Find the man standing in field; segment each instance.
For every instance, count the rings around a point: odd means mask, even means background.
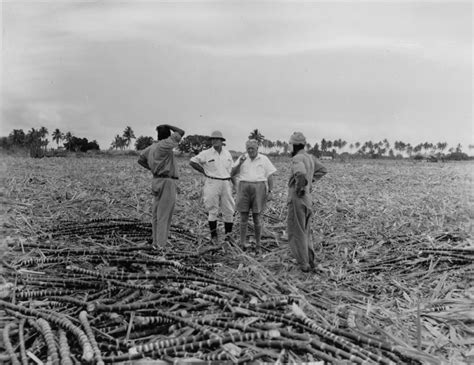
[[[217,227],[217,221],[219,210],[221,211],[224,223],[225,234],[228,237],[232,231],[233,225],[233,218],[235,206],[234,200],[232,196],[232,189],[231,172],[233,161],[230,152],[223,148],[223,143],[225,139],[220,131],[214,131],[210,136],[212,147],[191,158],[190,162],[190,166],[199,172],[203,174],[206,178],[203,190],[203,196],[205,208],[208,212],[208,222],[211,235],[211,240],[216,244],[218,240]]]
[[[261,216],[267,200],[271,200],[271,193],[273,186],[273,175],[277,170],[266,156],[258,153],[258,141],[250,139],[246,143],[246,154],[241,155],[232,168],[231,176],[235,177],[239,180],[237,194],[237,209],[240,213],[240,244],[243,249],[246,241],[249,213],[252,209],[252,214],[255,232],[256,250],[258,254],[260,251],[260,242],[262,229]]]
[[[156,248],[164,248],[167,242],[173,212],[176,200],[177,185],[176,180],[178,179],[177,168],[174,156],[173,150],[178,144],[185,132],[181,129],[167,124],[157,126],[158,141],[145,149],[141,152],[138,161],[139,164],[152,172],[153,176],[152,181],[153,204],[152,209],[152,223],[153,245]]]
[[[311,219],[313,214],[312,205],[312,183],[319,180],[327,173],[327,169],[313,156],[305,152],[306,138],[301,132],[294,132],[290,137],[289,142],[291,155],[292,154],[288,196],[288,207],[287,228],[289,245],[292,252],[303,272],[309,272],[315,265],[314,261],[315,256],[311,239]]]

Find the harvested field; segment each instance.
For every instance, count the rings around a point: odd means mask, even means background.
[[[288,363],[474,364],[474,324],[473,163],[414,163],[410,161],[378,161],[326,162],[329,172],[315,187],[314,237],[318,261],[317,273],[302,273],[293,264],[285,238],[287,159],[274,160],[277,170],[273,199],[266,210],[262,256],[254,253],[251,246],[242,249],[234,245],[211,246],[200,192],[202,178],[188,166],[186,158],[180,158],[179,192],[168,249],[157,252],[150,247],[150,175],[131,157],[100,157],[35,159],[3,157],[1,269],[0,327],[3,335],[0,341],[0,363],[45,362],[60,363],[146,363],[145,358],[173,362],[193,358],[205,361]]]

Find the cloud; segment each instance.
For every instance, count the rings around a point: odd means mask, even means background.
[[[260,128],[268,138],[283,139],[295,126],[318,136],[324,135],[347,139],[387,133],[409,137],[411,133],[432,134],[435,124],[450,139],[465,138],[472,118],[472,70],[471,3],[359,2],[355,5],[343,2],[142,2],[82,1],[72,2],[4,3],[4,49],[2,54],[4,67],[3,107],[6,123],[2,123],[3,135],[14,125],[35,126],[48,122],[55,128],[91,133],[107,143],[130,122],[137,135],[152,135],[156,121],[176,121],[193,133],[207,133],[218,126],[236,136],[228,145],[240,146],[252,128]],[[454,129],[442,125],[440,119],[449,120]]]

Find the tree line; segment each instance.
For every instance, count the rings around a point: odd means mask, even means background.
[[[448,145],[445,141],[434,143],[426,142],[415,145],[401,141],[396,141],[392,144],[386,139],[376,142],[370,141],[349,143],[343,139],[330,140],[323,138],[314,144],[307,143],[306,150],[318,157],[325,156],[335,157],[343,153],[362,157],[379,158],[383,157],[398,158],[408,155],[410,157],[424,155],[435,156],[439,158],[448,155],[455,155],[461,159],[468,156],[463,152],[461,144],[447,149]],[[40,157],[45,154],[49,141],[47,137],[49,133],[45,126],[38,129],[32,128],[26,133],[21,129],[15,129],[6,137],[0,137],[0,147],[5,149],[28,148],[32,157]],[[62,133],[57,127],[51,134],[52,141],[56,143],[56,149],[63,149],[67,151],[86,152],[90,150],[101,150],[96,140],[90,141],[86,138],[74,136],[71,132]],[[136,137],[134,131],[130,126],[126,126],[123,132],[115,136],[110,145],[110,149],[124,150],[129,148],[133,140],[135,140],[134,146],[137,151],[141,150],[152,144],[155,140],[150,136],[142,136]],[[253,129],[247,138],[256,139],[260,147],[261,152],[274,155],[287,154],[289,150],[288,142],[279,140],[273,141],[266,138],[259,129]],[[178,147],[179,152],[196,154],[211,146],[210,137],[196,134],[184,136]],[[473,149],[474,145],[469,145],[469,149]]]
[[[42,157],[46,152],[49,141],[47,137],[50,133],[46,127],[41,127],[38,129],[32,128],[26,133],[21,129],[15,129],[6,137],[0,137],[0,147],[8,150],[15,149],[29,149],[31,157]],[[62,148],[68,151],[82,152],[86,152],[90,150],[101,150],[96,140],[90,141],[86,138],[74,136],[71,132],[63,133],[58,129],[55,129],[51,135],[53,141],[57,143],[57,148],[59,148],[59,143],[64,141]]]

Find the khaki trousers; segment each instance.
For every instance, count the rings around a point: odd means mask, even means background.
[[[152,185],[153,200],[152,213],[152,221],[153,245],[164,248],[167,242],[173,213],[175,207],[177,186],[175,180],[168,178],[154,178]]]
[[[301,198],[296,195],[295,187],[289,187],[289,194],[288,213],[287,222],[288,240],[291,252],[301,267],[306,268],[314,263],[309,261],[314,259],[314,255],[313,244],[311,240],[311,220],[313,213],[311,199],[305,195]]]

